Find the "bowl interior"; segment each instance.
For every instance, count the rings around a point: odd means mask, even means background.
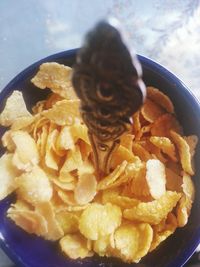
[[[6,211],[13,200],[14,202],[14,196],[12,195],[0,202],[0,244],[4,250],[13,261],[20,266],[25,267],[76,267],[80,266],[89,267],[93,267],[97,266],[102,267],[124,267],[128,266],[139,267],[178,267],[183,265],[188,258],[192,255],[200,240],[200,217],[199,213],[200,207],[200,186],[198,182],[198,177],[200,173],[200,167],[198,163],[200,160],[199,144],[195,158],[196,166],[196,175],[194,179],[196,190],[196,198],[189,221],[186,227],[179,229],[153,252],[148,255],[138,264],[125,264],[115,259],[94,257],[78,261],[69,260],[61,254],[57,243],[46,241],[33,235],[29,235],[19,228],[12,222],[6,218]],[[144,80],[146,84],[157,87],[169,96],[172,100],[175,106],[177,116],[184,128],[185,134],[196,134],[200,138],[200,109],[197,101],[187,89],[184,84],[172,74],[162,67],[149,59],[139,56],[139,58],[143,66]],[[38,70],[39,65],[43,62],[49,62],[53,61],[67,65],[72,66],[74,62],[77,50],[69,50],[46,58],[32,65],[12,80],[0,94],[0,107],[3,108],[5,100],[10,93],[16,89],[22,91],[29,110],[37,101],[45,98],[49,92],[37,89],[31,84],[30,80]],[[5,129],[1,127],[0,134],[2,135]]]

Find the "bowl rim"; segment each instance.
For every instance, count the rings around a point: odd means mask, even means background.
[[[145,67],[150,69],[158,73],[158,72],[168,80],[172,81],[177,87],[181,87],[189,101],[192,101],[194,110],[200,114],[200,102],[196,96],[191,91],[179,78],[170,71],[160,64],[153,60],[147,57],[141,55],[137,55],[139,60]],[[7,95],[13,91],[13,85],[17,82],[24,79],[27,75],[29,73],[43,63],[46,62],[58,61],[59,59],[63,59],[64,57],[68,57],[75,56],[79,48],[72,49],[56,53],[43,58],[35,62],[20,72],[4,87],[0,93],[0,99],[4,99]],[[200,243],[200,228],[197,232],[194,239],[193,238],[185,249],[181,251],[180,255],[177,257],[173,263],[171,262],[165,266],[168,267],[180,267],[184,265],[194,253],[197,247]],[[6,254],[14,263],[19,265],[22,267],[29,267],[23,260],[19,258],[17,254],[11,250],[0,233],[0,247]]]

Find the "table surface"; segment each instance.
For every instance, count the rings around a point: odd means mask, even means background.
[[[124,30],[129,38],[129,45],[134,47],[137,53],[151,58],[164,66],[173,72],[189,87],[196,97],[200,99],[200,93],[199,89],[200,79],[200,18],[200,0],[133,0],[97,0],[93,1],[89,0],[21,0],[0,0],[0,58],[1,62],[0,67],[0,91],[16,75],[26,67],[34,62],[51,54],[65,50],[81,46],[83,37],[88,30],[98,21],[105,18],[114,17],[120,21]],[[14,266],[4,253],[0,249],[0,267],[9,267]]]

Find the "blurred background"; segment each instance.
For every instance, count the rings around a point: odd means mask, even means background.
[[[130,45],[134,46],[137,53],[151,58],[166,67],[173,72],[200,98],[199,86],[200,80],[200,0],[97,0],[93,1],[89,0],[20,0],[0,0],[0,88],[2,89],[8,82],[12,78],[19,72],[35,61],[56,52],[78,47],[82,44],[84,34],[93,26],[95,22],[103,18],[116,17],[122,24],[129,38]]]
[[[200,78],[200,0],[92,0],[7,0],[0,0],[0,92],[12,78],[29,65],[36,61],[49,55],[55,53],[69,49],[80,47],[85,33],[98,21],[105,18],[114,17],[120,21],[129,39],[130,45],[134,47],[136,52],[152,59],[163,65],[177,75],[193,92],[200,100],[200,90],[199,90]],[[13,266],[6,256],[0,251],[0,267],[9,267]],[[197,262],[198,260],[198,253],[187,266],[200,266]]]

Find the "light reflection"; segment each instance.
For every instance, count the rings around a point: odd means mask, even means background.
[[[4,237],[0,231],[0,240],[5,241]]]

